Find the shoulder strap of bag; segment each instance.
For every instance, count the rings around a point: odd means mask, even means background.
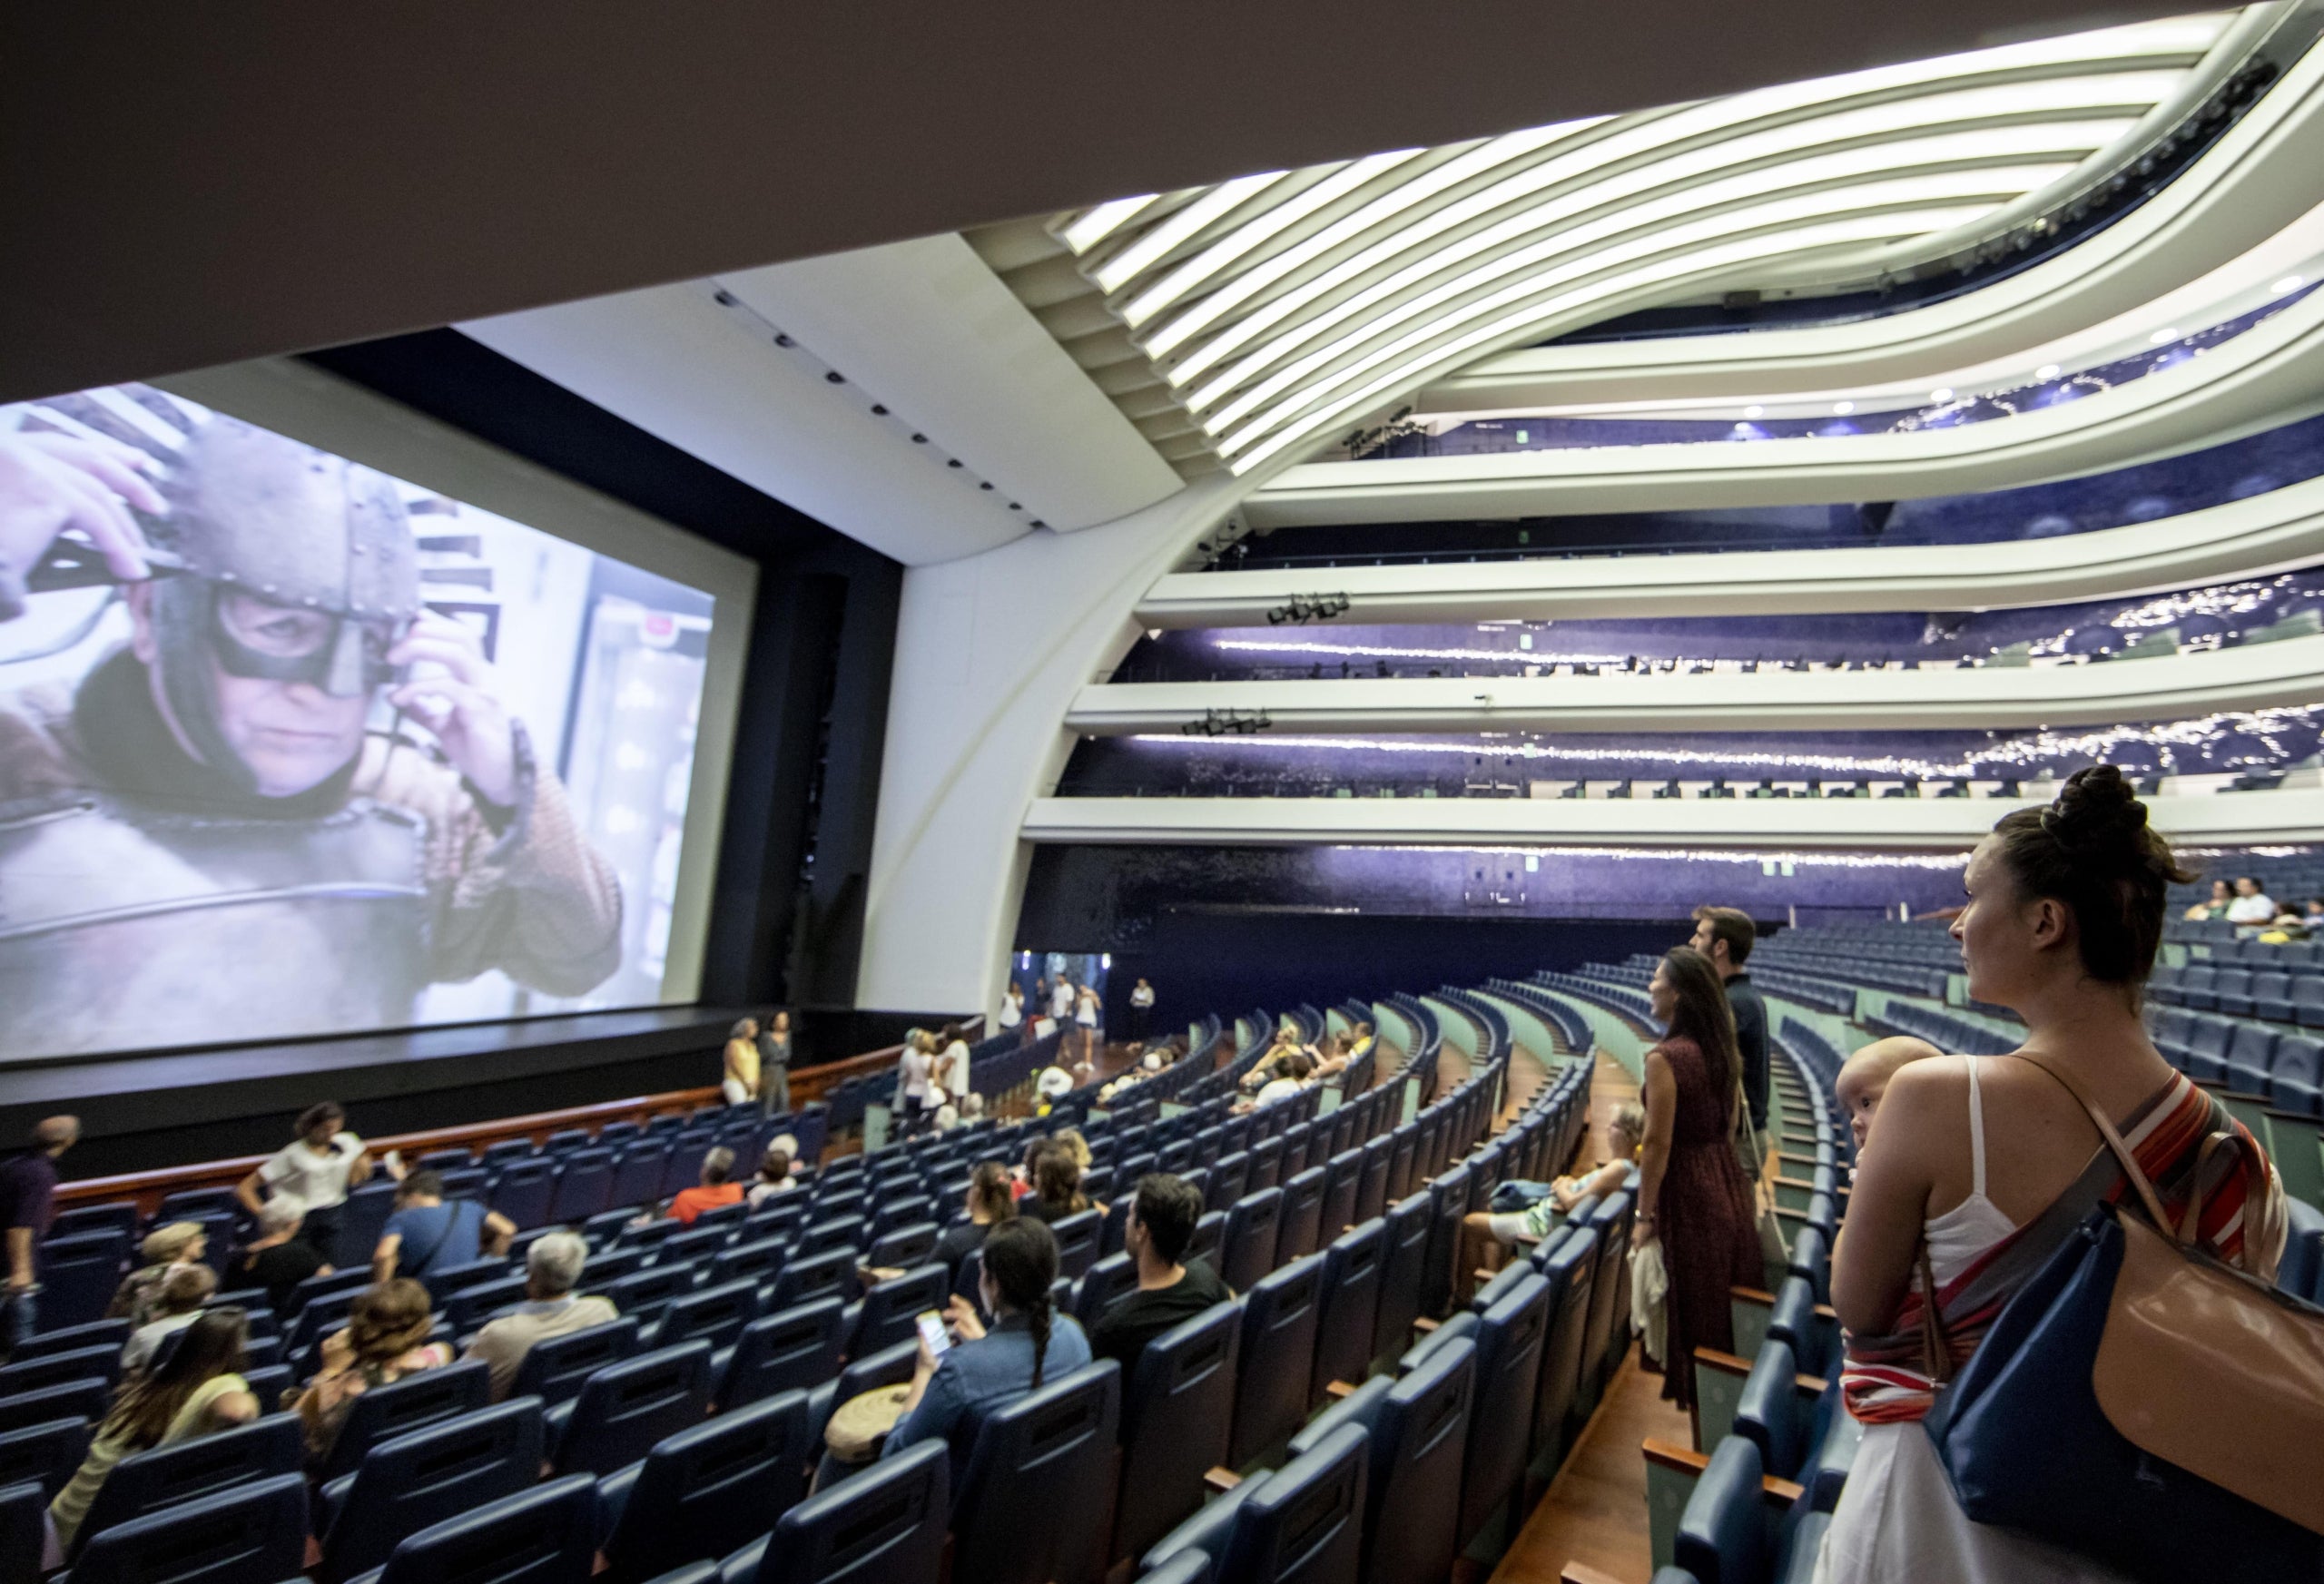
[[[1941,1384],[1950,1382],[1954,1372],[1952,1354],[1938,1310],[1937,1291],[1927,1242],[1924,1236],[1915,1247],[1923,1299],[1919,1329],[1924,1355],[1925,1372],[1931,1380]]]

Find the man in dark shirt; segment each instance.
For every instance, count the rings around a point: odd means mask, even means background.
[[[0,1298],[0,1343],[11,1354],[33,1335],[35,1328],[38,1293],[36,1251],[54,1219],[54,1195],[58,1180],[54,1161],[78,1140],[80,1127],[76,1117],[58,1116],[43,1120],[35,1127],[26,1150],[0,1165],[0,1227],[5,1227],[7,1271],[5,1300]]]
[[[1747,1106],[1755,1129],[1764,1137],[1768,1116],[1769,1071],[1767,1015],[1763,1001],[1743,969],[1756,940],[1756,924],[1747,913],[1733,908],[1702,906],[1693,911],[1696,927],[1689,945],[1708,957],[1724,982],[1736,1028]]]
[[[1125,1227],[1125,1248],[1137,1263],[1138,1289],[1109,1306],[1098,1320],[1089,1336],[1094,1357],[1118,1360],[1127,1385],[1147,1344],[1166,1332],[1233,1296],[1229,1289],[1201,1259],[1181,1264],[1204,1209],[1202,1193],[1179,1176],[1154,1173],[1140,1178]]]

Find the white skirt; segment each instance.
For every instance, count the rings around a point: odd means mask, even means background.
[[[1866,1426],[1814,1570],[1816,1584],[2129,1584],[2126,1575],[2019,1531],[1974,1522],[1962,1512],[1923,1425],[1916,1422]]]

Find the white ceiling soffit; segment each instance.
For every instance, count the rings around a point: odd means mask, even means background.
[[[1055,233],[1222,457],[1237,473],[1311,451],[1334,430],[1462,362],[1653,300],[1672,300],[1787,260],[1854,257],[1867,246],[1935,238],[1945,243],[2030,195],[2059,188],[2172,99],[2211,50],[2244,47],[2224,12],[2043,40],[1747,93],[1679,107],[1539,128],[1472,143],[1390,152],[1343,164],[1255,174],[1210,188],[1113,202],[1059,220]]]
[[[1963,849],[1985,835],[2003,814],[2025,802],[1996,798],[1697,799],[1317,798],[1050,798],[1036,799],[1020,831],[1025,840],[1049,843],[1254,845],[1363,844],[1458,846],[1581,842],[1692,849],[1711,845],[1819,851]],[[2163,795],[2144,800],[2154,825],[2175,841],[2240,845],[2324,840],[2324,791],[2277,790],[2208,795]]]
[[[2107,664],[1913,670],[1670,674],[1099,684],[1083,688],[1067,714],[1067,727],[1088,737],[1171,733],[1215,711],[1265,717],[1272,731],[1312,733],[1524,731],[1561,733],[1850,732],[2073,726],[2306,704],[2324,696],[2324,635]]]
[[[2012,608],[2163,593],[2235,577],[2271,575],[2324,561],[2324,477],[2180,515],[2065,536],[1958,545],[1449,562],[1423,565],[1169,574],[1157,580],[1136,610],[1137,623],[1150,629],[1261,626],[1295,598],[1345,597],[1347,619],[1381,624]]]
[[[2004,418],[1910,432],[1568,448],[1459,456],[1305,464],[1289,469],[1246,500],[1244,519],[1254,526],[1462,519],[1889,500],[1992,490],[2132,465],[2207,447],[2298,419],[2324,405],[2324,293],[2312,293],[2241,335],[2140,379]]]
[[[1028,532],[1025,513],[1012,513],[1000,490],[986,491],[932,445],[912,445],[905,420],[868,413],[878,394],[826,379],[831,370],[801,348],[779,348],[744,310],[723,304],[708,282],[688,281],[465,323],[458,328],[490,348],[752,486],[908,565],[942,561],[995,547]]]
[[[1862,388],[1886,382],[1965,385],[1975,382],[1979,366],[1999,359],[2071,361],[2073,338],[2132,312],[2183,313],[2172,295],[2210,274],[2226,274],[2249,257],[2253,279],[2270,269],[2270,241],[2313,215],[2324,196],[2324,51],[2311,50],[2178,180],[2073,249],[1988,285],[1935,304],[1868,320],[1790,329],[1525,348],[1488,356],[1433,381],[1413,398],[1416,411],[1438,413],[1718,397],[1761,398],[1787,392]],[[2313,252],[2304,235],[2290,251]]]
[[[1159,500],[1180,487],[1181,479],[958,234],[943,235],[718,276],[716,282],[909,421],[1049,527],[1062,532],[1109,521]]]

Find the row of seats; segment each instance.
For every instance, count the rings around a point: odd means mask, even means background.
[[[2151,999],[2170,1005],[2324,1029],[2324,969],[2298,971],[2191,961],[2182,965],[2158,964],[2147,987]]]

